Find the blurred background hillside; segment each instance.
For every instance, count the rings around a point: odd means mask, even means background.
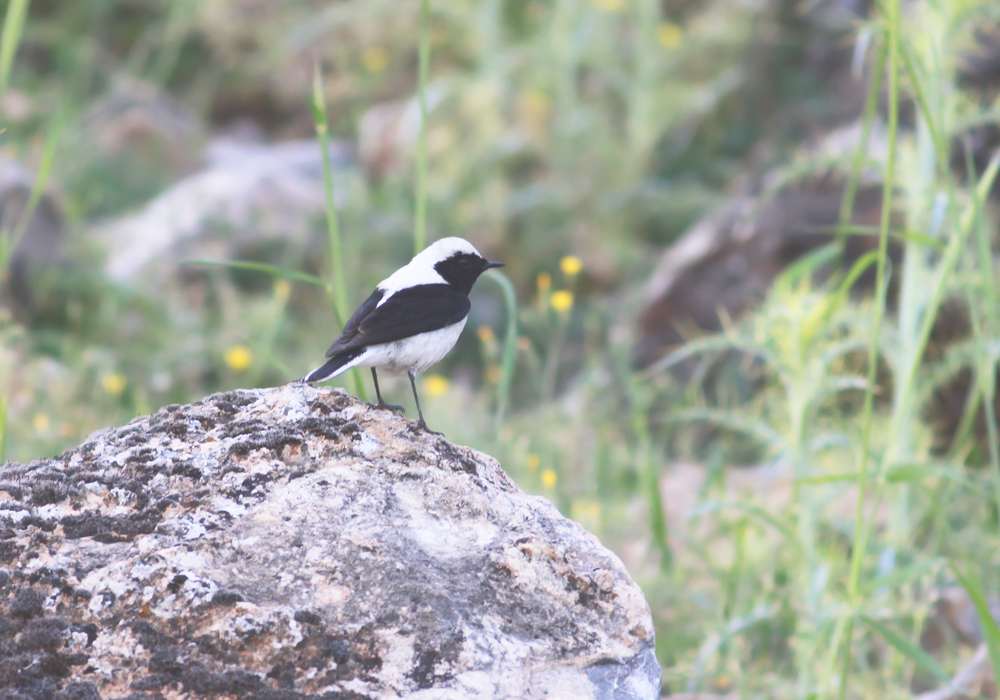
[[[59,453],[101,428],[220,390],[283,384],[313,368],[340,329],[336,307],[355,308],[376,283],[414,254],[414,210],[426,203],[427,239],[461,235],[507,268],[476,285],[469,328],[450,357],[421,381],[427,420],[451,439],[487,451],[528,491],[545,495],[616,551],[646,591],[656,620],[665,694],[721,698],[899,698],[931,693],[967,663],[962,697],[997,697],[984,638],[1000,664],[1000,636],[988,608],[1000,609],[1000,446],[997,432],[1000,307],[996,284],[1000,145],[1000,4],[983,0],[707,0],[430,0],[425,24],[419,0],[85,0],[5,0],[0,48],[0,459],[23,461]],[[326,175],[332,183],[344,273],[331,256]],[[420,41],[430,49],[421,120]],[[369,379],[344,376],[336,384],[364,396]],[[406,403],[408,386],[387,381],[386,399]],[[316,144],[324,104],[330,148]],[[419,188],[421,143],[426,151],[425,196]]]

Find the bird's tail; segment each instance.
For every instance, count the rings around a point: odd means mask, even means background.
[[[326,381],[340,374],[353,366],[354,362],[365,352],[363,350],[354,352],[335,355],[324,364],[301,378],[300,381],[309,383]]]

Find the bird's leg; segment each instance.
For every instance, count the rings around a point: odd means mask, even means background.
[[[395,412],[405,413],[405,409],[401,406],[386,403],[381,396],[377,376],[376,369],[372,366],[371,371],[378,400],[378,408],[384,409],[388,409]]]
[[[418,411],[419,419],[416,428],[421,429],[429,433],[441,436],[443,436],[443,433],[429,429],[423,417],[415,384],[415,374],[411,369],[408,373],[415,401]]]

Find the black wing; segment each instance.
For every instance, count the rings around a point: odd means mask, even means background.
[[[376,288],[366,300],[352,315],[345,326],[340,336],[327,351],[326,357],[331,357],[343,351],[357,335],[361,324],[376,308],[378,303],[384,295],[384,291]]]
[[[401,290],[392,295],[382,306],[377,306],[383,295],[382,291],[377,289],[352,316],[340,337],[326,353],[330,357],[366,346],[392,342],[426,332],[437,330],[458,322],[466,317],[471,306],[468,296],[447,284],[430,284],[415,286]]]

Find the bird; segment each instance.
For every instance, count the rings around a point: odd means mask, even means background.
[[[444,434],[429,429],[422,413],[415,383],[416,376],[441,360],[452,350],[466,324],[471,305],[468,295],[481,274],[490,269],[503,267],[504,263],[487,261],[471,243],[461,237],[447,237],[434,242],[419,253],[407,264],[379,283],[371,294],[351,316],[339,337],[326,352],[327,362],[301,378],[301,382],[312,383],[326,381],[354,367],[370,367],[379,408],[405,412],[401,406],[385,403],[380,392],[377,369],[392,374],[408,374],[419,417],[416,428],[437,435]]]

